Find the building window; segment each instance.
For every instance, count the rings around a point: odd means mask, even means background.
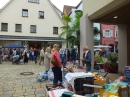
[[[22,12],[22,16],[24,17],[28,17],[28,10],[27,9],[23,9]]]
[[[8,31],[8,23],[1,23],[1,31]]]
[[[44,12],[43,11],[39,11],[39,18],[44,18]]]
[[[118,37],[118,31],[116,29],[115,33],[115,37]]]
[[[53,34],[58,34],[58,27],[53,27]]]
[[[28,2],[35,3],[39,3],[39,0],[28,0]]]
[[[31,25],[30,28],[30,32],[32,33],[36,33],[36,25]]]
[[[16,24],[15,27],[15,31],[17,32],[21,32],[22,30],[22,25],[20,24]]]
[[[103,30],[103,36],[108,38],[113,37],[113,31],[111,30]]]

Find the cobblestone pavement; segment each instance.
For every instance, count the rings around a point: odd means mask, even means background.
[[[43,72],[44,71],[44,67],[43,65],[35,64],[33,63],[35,62],[28,62],[30,63],[23,65],[25,64],[19,65],[13,65],[11,64],[13,63],[9,62],[4,61],[1,65],[0,63],[0,97],[45,97],[46,92],[45,87],[48,82],[49,81],[45,81],[41,83],[40,83],[36,81],[36,76],[39,72]],[[26,76],[25,75],[21,75],[19,74],[23,72],[32,72],[35,74]]]

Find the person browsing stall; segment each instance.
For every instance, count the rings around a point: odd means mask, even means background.
[[[83,49],[83,57],[79,59],[82,61],[83,66],[86,66],[86,71],[89,71],[87,72],[91,71],[91,63],[92,59],[91,56],[91,52],[88,48],[88,46],[84,46]]]
[[[54,44],[53,46],[52,59],[51,59],[52,61],[55,56],[56,62],[57,60],[56,64],[52,63],[52,62],[51,60],[52,66],[52,70],[54,74],[54,77],[53,84],[57,84],[59,80],[60,83],[62,83],[62,73],[61,69],[62,65],[60,58],[59,51],[58,53],[59,49],[59,45],[58,44]]]

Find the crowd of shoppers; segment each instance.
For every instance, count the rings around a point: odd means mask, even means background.
[[[50,68],[51,68],[54,74],[54,79],[53,83],[56,84],[58,83],[58,80],[61,84],[62,80],[62,72],[61,70],[62,66],[65,66],[67,61],[74,62],[76,61],[77,57],[77,53],[75,48],[71,47],[71,49],[64,48],[60,48],[60,45],[56,44],[55,45],[54,43],[53,48],[49,47],[45,48],[45,52],[43,47],[42,46],[41,50],[39,50],[35,48],[30,48],[30,50],[28,51],[25,49],[15,49],[17,48],[12,49],[12,48],[5,51],[6,50],[1,51],[3,50],[0,50],[0,54],[1,56],[3,52],[5,54],[3,55],[8,55],[8,58],[11,62],[13,59],[12,60],[13,56],[15,56],[19,55],[20,59],[23,59],[24,64],[27,64],[29,60],[32,61],[34,61],[36,65],[38,63],[37,61],[38,53],[40,56],[39,65],[43,64],[45,66],[45,70],[47,73]],[[57,61],[57,65],[56,65],[52,63],[51,64],[51,60],[52,60],[54,56],[55,56],[55,57]]]

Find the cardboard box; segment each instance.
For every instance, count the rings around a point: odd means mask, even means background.
[[[95,85],[104,86],[106,83],[106,79],[102,79],[104,80],[95,80],[94,83]],[[94,93],[99,93],[100,91],[100,89],[98,88],[94,88]]]

